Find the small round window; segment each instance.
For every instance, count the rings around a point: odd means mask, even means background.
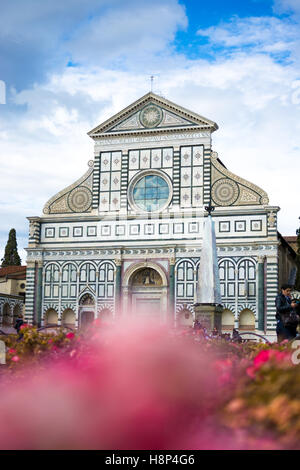
[[[157,175],[148,175],[141,178],[135,185],[133,189],[133,200],[135,204],[139,209],[150,212],[159,210],[164,207],[169,199],[170,192],[168,183],[165,179]]]

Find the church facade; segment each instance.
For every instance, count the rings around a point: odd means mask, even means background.
[[[277,206],[270,206],[267,194],[259,187],[231,173],[212,150],[212,133],[219,128],[216,123],[150,92],[88,133],[94,142],[94,158],[88,162],[88,170],[81,178],[52,197],[46,204],[40,217],[28,217],[30,224],[27,258],[26,320],[40,324],[63,324],[75,327],[83,326],[95,318],[113,319],[120,315],[129,315],[133,312],[146,317],[150,310],[160,323],[166,322],[173,326],[193,325],[194,311],[201,254],[203,223],[207,214],[204,207],[211,203],[215,208],[212,214],[215,224],[223,311],[222,328],[225,332],[234,328],[263,331],[270,335],[275,333],[275,321],[274,298],[278,289],[278,263]]]

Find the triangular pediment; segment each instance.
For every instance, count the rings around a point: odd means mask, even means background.
[[[217,124],[206,118],[173,103],[166,99],[150,92],[100,125],[91,130],[88,135],[93,138],[98,138],[102,136],[138,133],[151,132],[164,132],[167,130],[174,131],[182,129],[187,130],[208,130],[212,132],[218,128]]]

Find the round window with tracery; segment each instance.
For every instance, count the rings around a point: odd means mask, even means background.
[[[170,191],[169,186],[167,182],[163,177],[156,175],[146,175],[137,181],[133,188],[132,197],[135,205],[141,210],[150,212],[159,210],[166,206],[169,200],[170,195]]]

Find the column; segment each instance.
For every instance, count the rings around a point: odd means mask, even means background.
[[[257,294],[258,302],[257,300],[258,322],[258,328],[261,332],[265,330],[265,302],[264,295],[265,297],[264,280],[264,275],[265,257],[263,256],[259,256],[258,258],[257,271]]]
[[[121,276],[122,262],[121,258],[118,258],[114,260],[116,265],[115,276],[115,315],[120,316],[121,314]]]
[[[30,324],[34,321],[35,309],[35,271],[36,267],[34,261],[27,261],[26,278],[26,288],[25,311],[25,322]]]
[[[169,308],[170,314],[174,319],[175,303],[175,263],[176,261],[174,256],[170,260],[169,280]]]
[[[36,264],[36,281],[35,298],[36,296],[35,307],[34,318],[33,323],[37,325],[39,328],[41,325],[42,311],[42,288],[43,284],[42,281],[43,263],[39,260]]]
[[[278,257],[276,252],[276,255],[267,255],[266,262],[266,279],[265,283],[266,287],[266,296],[265,294],[266,302],[265,310],[266,312],[266,318],[265,322],[267,331],[270,335],[276,335],[276,315],[275,298],[278,292]]]

